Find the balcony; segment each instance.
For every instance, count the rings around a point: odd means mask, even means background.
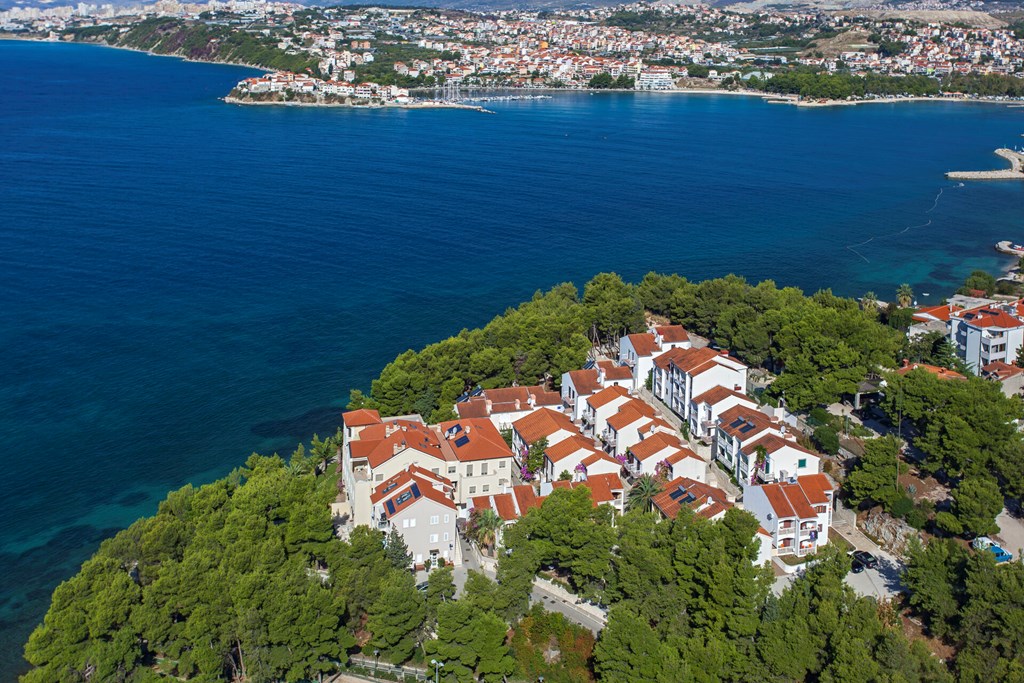
[[[616,433],[607,429],[602,432],[600,436],[601,440],[605,442],[608,446],[613,447],[616,445],[617,437]]]
[[[562,398],[563,404],[564,404],[571,407],[575,405],[576,401],[575,397],[572,397],[568,396]]]
[[[641,464],[637,461],[629,461],[624,464],[624,468],[629,476],[634,478],[640,476],[641,472]]]

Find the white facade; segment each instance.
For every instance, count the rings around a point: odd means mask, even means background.
[[[769,535],[774,553],[778,555],[790,554],[805,555],[812,554],[827,543],[834,501],[832,487],[824,475],[819,474],[800,478],[793,484],[768,484],[748,488],[744,495],[744,508],[755,516]]]

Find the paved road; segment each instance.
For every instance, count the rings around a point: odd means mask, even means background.
[[[890,599],[902,590],[899,577],[903,565],[888,557],[879,557],[879,566],[875,569],[867,569],[857,575],[851,572],[846,576],[846,583],[851,586],[858,595],[880,599]],[[779,595],[796,580],[797,574],[778,577],[772,587],[772,592]]]
[[[535,583],[531,595],[531,604],[540,604],[549,611],[560,613],[569,620],[590,630],[596,635],[602,630],[605,624],[595,616],[579,607],[570,599],[568,600],[545,590],[542,586]]]
[[[996,521],[1001,531],[996,535],[996,539],[1002,542],[1002,547],[1013,555],[1014,560],[1024,557],[1024,520],[1013,517],[1004,509],[997,517]]]

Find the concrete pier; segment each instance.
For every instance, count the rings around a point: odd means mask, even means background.
[[[946,178],[957,180],[994,180],[1017,179],[1024,180],[1024,154],[1005,148],[1001,148],[994,151],[997,155],[1002,157],[1010,162],[1012,168],[1003,170],[981,171],[950,172],[946,174]]]

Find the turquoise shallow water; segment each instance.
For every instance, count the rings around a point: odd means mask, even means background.
[[[0,419],[6,512],[0,518],[0,681],[19,671],[21,644],[44,611],[51,591],[108,535],[154,509],[168,488],[221,476],[253,451],[285,451],[314,431],[332,432],[350,386],[364,386],[393,355],[483,322],[543,287],[613,269],[634,280],[653,268],[703,278],[733,272],[813,289],[826,286],[853,296],[872,289],[885,299],[904,280],[936,300],[974,269],[1002,264],[991,248],[1000,239],[1024,240],[1024,182],[957,185],[942,178],[945,170],[996,168],[995,147],[1024,143],[1024,109],[935,103],[803,110],[737,97],[642,94],[564,94],[549,100],[489,104],[496,116],[460,111],[368,111],[234,107],[216,100],[249,71],[86,46],[0,42],[7,80],[0,108],[0,338],[5,357],[0,378]]]

